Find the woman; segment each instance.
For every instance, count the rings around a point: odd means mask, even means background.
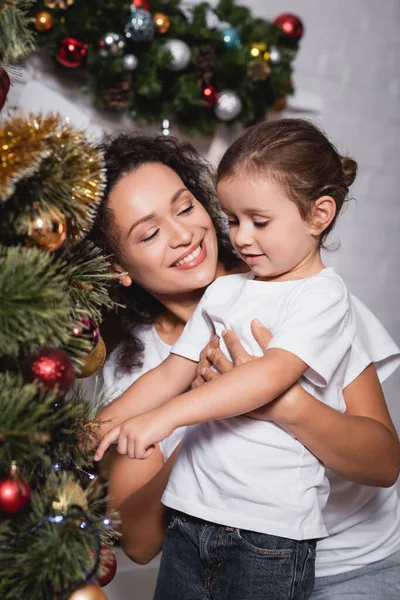
[[[237,263],[226,242],[223,230],[214,206],[214,194],[208,168],[190,147],[182,145],[170,138],[128,138],[122,135],[106,147],[108,186],[94,234],[107,253],[114,254],[116,270],[121,273],[118,300],[128,306],[119,312],[112,326],[113,333],[122,341],[104,369],[106,384],[117,396],[136,378],[166,358],[170,346],[178,337],[206,287],[216,275],[225,273]],[[325,515],[329,530],[338,533],[318,545],[316,598],[351,597],[354,590],[372,598],[397,598],[400,587],[400,532],[393,529],[393,523],[400,524],[399,504],[394,489],[365,488],[360,485],[391,486],[397,478],[399,467],[399,448],[396,433],[388,413],[374,366],[366,366],[364,373],[343,390],[348,414],[340,414],[319,403],[297,385],[274,403],[271,411],[259,412],[254,417],[272,419],[294,435],[337,474],[331,476],[332,494]],[[160,551],[167,521],[165,511],[160,501],[182,432],[175,432],[147,461],[132,461],[124,456],[115,458],[110,474],[110,495],[122,514],[122,543],[126,553],[137,562],[146,562]],[[389,359],[398,351],[376,324],[376,348],[372,349],[375,362],[387,360],[378,365],[383,379],[395,364]],[[268,343],[268,332],[255,326],[254,332],[264,349]],[[349,439],[345,431],[350,419],[357,433]],[[374,318],[361,306],[359,316],[370,321]],[[326,425],[325,436],[317,435],[322,419]],[[377,588],[373,591],[364,569],[369,572]],[[354,455],[352,464],[342,459],[350,452]],[[356,481],[358,486],[337,476]],[[108,418],[106,408],[101,417]],[[217,255],[221,261],[217,269]]]

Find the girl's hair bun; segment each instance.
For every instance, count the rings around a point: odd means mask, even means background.
[[[351,158],[346,156],[341,156],[340,159],[343,171],[344,181],[347,187],[350,187],[354,181],[356,177],[358,166],[357,162]]]

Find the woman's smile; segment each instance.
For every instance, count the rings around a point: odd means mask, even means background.
[[[205,258],[207,257],[206,246],[204,239],[200,242],[201,243],[197,242],[192,246],[171,266],[179,270],[189,270],[197,267],[204,262]]]

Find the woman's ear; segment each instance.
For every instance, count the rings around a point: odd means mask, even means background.
[[[113,266],[115,273],[119,274],[118,278],[121,285],[125,286],[123,287],[128,287],[132,284],[132,280],[130,276],[121,266],[121,265],[114,263]]]
[[[330,224],[335,217],[336,213],[336,204],[333,198],[329,196],[323,196],[314,202],[309,221],[308,221],[311,232],[315,235],[321,235]]]

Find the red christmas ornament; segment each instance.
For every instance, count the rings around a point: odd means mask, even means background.
[[[6,101],[7,96],[10,88],[10,80],[8,75],[6,71],[1,67],[0,68],[0,110],[2,109]]]
[[[145,10],[150,11],[150,1],[148,0],[132,0],[132,6],[133,6],[137,8],[141,8]]]
[[[0,512],[8,514],[16,514],[23,510],[29,503],[31,492],[29,484],[24,478],[20,477],[15,463],[13,463],[9,477],[4,479],[0,480]]]
[[[71,37],[67,37],[62,40],[58,51],[56,55],[56,58],[60,64],[66,67],[71,68],[76,68],[80,66],[86,56],[88,49],[88,44],[76,39]]]
[[[285,39],[291,42],[296,42],[300,40],[304,32],[304,27],[302,22],[299,17],[290,13],[283,13],[277,17],[273,22],[274,25],[280,28],[282,32]]]
[[[66,353],[61,350],[53,348],[42,348],[37,354],[32,356],[26,361],[24,369],[24,377],[27,382],[31,382],[37,379],[48,389],[52,389],[57,386],[59,392],[64,394],[68,392],[75,380],[75,371],[72,362]]]
[[[206,105],[211,107],[214,106],[219,96],[219,92],[215,89],[215,87],[211,85],[208,85],[202,89],[202,96],[203,100]]]
[[[111,548],[102,544],[100,554],[100,559],[98,575],[96,576],[96,580],[99,585],[103,587],[109,584],[113,579],[116,573],[117,569],[117,563],[115,555]]]
[[[85,317],[80,319],[74,327],[73,326],[72,332],[75,337],[81,337],[83,336],[91,341],[92,345],[91,352],[95,347],[99,340],[100,334],[99,329],[96,323],[90,317]]]

